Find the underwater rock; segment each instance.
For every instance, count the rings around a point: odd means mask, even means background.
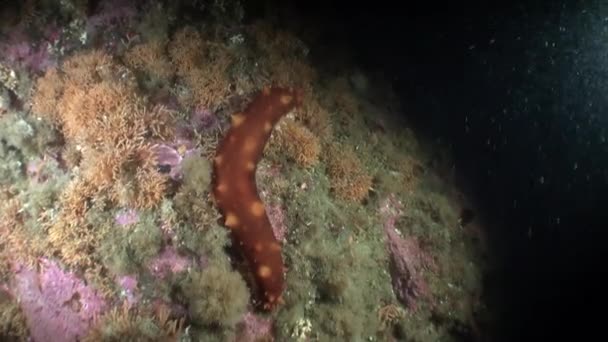
[[[96,316],[100,315],[105,311],[107,304],[99,294],[74,274],[63,270],[54,262],[47,259],[40,259],[40,272],[36,272],[31,268],[20,265],[15,266],[15,277],[12,290],[14,296],[18,299],[27,321],[33,341],[78,341],[86,334]]]

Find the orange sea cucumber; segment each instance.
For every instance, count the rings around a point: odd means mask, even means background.
[[[302,98],[301,92],[292,89],[265,87],[262,91],[248,106],[244,112],[232,115],[232,124],[218,147],[213,168],[214,178],[213,191],[216,203],[224,219],[224,224],[231,230],[234,243],[243,253],[253,272],[257,289],[261,297],[263,309],[271,309],[281,302],[284,285],[284,269],[281,251],[281,246],[275,237],[263,203],[258,194],[255,177],[257,166],[274,126],[280,118],[297,106],[301,106]]]

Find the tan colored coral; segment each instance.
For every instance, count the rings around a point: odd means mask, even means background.
[[[405,315],[403,309],[398,306],[394,304],[388,304],[378,309],[378,318],[380,322],[380,331],[386,331],[394,325],[400,320],[404,319]]]
[[[94,185],[96,192],[109,189],[115,182],[119,176],[124,165],[129,162],[131,155],[131,148],[104,149],[103,151],[96,151],[88,148],[83,151],[83,158],[80,164],[82,171],[82,178],[90,184]]]
[[[190,89],[191,95],[181,100],[185,106],[201,106],[214,109],[221,105],[230,91],[230,81],[227,68],[233,63],[233,56],[223,44],[204,39],[198,31],[190,26],[176,32],[169,46],[170,57],[177,69],[177,74]]]
[[[40,78],[36,81],[35,89],[32,98],[32,106],[31,108],[34,113],[54,124],[60,123],[59,112],[57,107],[58,101],[63,91],[63,80],[55,67],[47,70],[44,76]]]
[[[69,57],[62,64],[61,68],[65,75],[66,79],[85,88],[99,81],[108,71],[114,64],[111,56],[101,50],[93,49],[80,52]]]
[[[95,191],[89,183],[76,179],[69,183],[61,198],[62,206],[59,216],[54,221],[50,222],[47,228],[48,234],[48,240],[52,248],[48,253],[53,256],[53,250],[58,251],[63,261],[70,266],[85,269],[94,266],[95,262],[94,258],[91,253],[100,236],[100,229],[92,229],[85,221],[85,216],[88,210],[89,203]]]
[[[113,341],[121,340],[128,341],[178,341],[184,330],[184,319],[170,319],[170,310],[165,306],[161,306],[157,313],[152,313],[144,309],[133,309],[125,302],[122,306],[113,308],[102,316],[96,319],[94,326],[83,339],[84,342]]]
[[[143,111],[142,118],[146,123],[147,131],[152,139],[157,139],[169,141],[174,139],[176,123],[175,113],[162,105],[156,105],[151,108],[148,108],[144,105],[140,103],[139,109]]]
[[[152,152],[144,154],[151,160],[142,159],[140,153],[148,139],[172,139],[174,132],[174,119],[172,113],[163,106],[155,106],[150,108],[146,101],[137,94],[136,83],[129,78],[116,77],[113,72],[123,72],[123,67],[112,60],[102,52],[95,50],[88,52],[80,53],[67,59],[63,66],[63,88],[46,90],[48,81],[57,78],[56,71],[51,71],[40,82],[40,97],[46,93],[59,94],[55,119],[59,124],[71,150],[79,152],[79,164],[83,181],[90,185],[91,191],[90,197],[102,195],[116,199],[120,198],[120,204],[138,207],[149,207],[160,202],[165,188],[164,179],[155,169]],[[74,211],[68,207],[66,221],[69,222]],[[117,190],[119,179],[127,189]],[[140,172],[134,173],[127,168],[139,168]],[[49,106],[41,102],[39,107]],[[142,167],[145,162],[148,166]]]
[[[286,118],[281,123],[277,129],[272,144],[276,148],[280,149],[284,153],[291,159],[295,161],[300,167],[307,168],[317,164],[321,149],[319,139],[307,128],[292,119]]]
[[[146,133],[142,122],[138,122],[138,113],[132,111],[137,99],[133,89],[123,84],[110,81],[103,81],[98,83],[91,84],[88,89],[82,88],[78,84],[71,82],[66,85],[63,96],[59,104],[59,108],[61,115],[63,130],[67,138],[81,144],[94,145],[101,142],[112,144],[124,139],[139,139]]]
[[[359,202],[366,198],[372,186],[372,176],[368,174],[357,155],[347,144],[335,144],[329,146],[326,158],[327,170],[334,193],[340,199]]]
[[[301,109],[296,112],[296,116],[299,121],[303,122],[306,127],[317,136],[318,136],[321,141],[326,142],[330,141],[333,135],[332,126],[328,110],[324,106],[320,104],[316,96],[311,96],[303,105]]]
[[[192,91],[193,98],[191,103],[195,106],[201,106],[208,108],[214,109],[224,102],[230,91],[230,83],[227,77],[227,66],[218,63],[217,68],[211,65],[202,69],[196,70],[189,74],[186,80]]]
[[[315,70],[306,62],[298,58],[290,56],[288,57],[281,57],[279,53],[270,55],[271,75],[271,79],[272,83],[285,87],[294,87],[302,89],[305,97],[309,97],[313,90],[313,84],[317,79],[318,77]]]
[[[107,296],[113,292],[113,280],[109,279],[97,251],[98,246],[111,228],[111,223],[94,226],[87,220],[87,213],[92,208],[101,208],[105,205],[110,204],[134,208],[151,208],[160,204],[167,192],[167,176],[160,173],[156,167],[155,155],[150,148],[152,141],[172,139],[174,134],[174,122],[173,113],[162,106],[150,106],[146,99],[139,95],[137,85],[128,68],[120,64],[102,51],[94,50],[79,53],[70,57],[57,69],[50,69],[45,76],[38,80],[33,102],[33,111],[57,126],[65,136],[67,153],[74,176],[60,197],[59,212],[52,217],[46,217],[42,223],[47,233],[47,248],[38,253],[60,258],[68,267],[82,271],[87,279],[94,282]],[[43,244],[34,241],[18,248],[35,254]],[[5,240],[26,241],[11,233]]]
[[[140,168],[137,172],[135,178],[138,189],[132,202],[135,208],[147,209],[155,207],[159,205],[165,195],[168,185],[167,180],[168,180],[167,176],[160,173],[154,168],[148,167],[146,168]]]
[[[175,73],[175,68],[165,52],[167,41],[154,40],[143,44],[136,45],[127,51],[124,57],[125,63],[128,66],[152,76],[164,82],[169,81]]]
[[[168,185],[168,176],[160,173],[157,169],[153,150],[149,144],[144,145],[127,150],[122,153],[123,157],[123,165],[118,166],[120,171],[113,176],[112,187],[108,194],[111,199],[119,205],[141,209],[146,209],[154,207],[160,204],[166,192]]]
[[[24,224],[21,210],[22,206],[20,201],[16,199],[11,199],[0,208],[0,258],[3,264],[17,261],[32,266],[36,264],[37,257],[41,255],[43,248],[40,242],[32,239],[26,232],[23,225]]]
[[[192,71],[197,69],[202,65],[204,56],[202,51],[205,51],[205,44],[201,35],[194,27],[186,26],[175,33],[168,47],[169,55],[171,60],[176,67],[178,76],[185,77]]]
[[[268,24],[261,22],[256,22],[248,28],[249,32],[254,38],[261,51],[260,55],[262,56],[258,64],[263,66],[264,71],[269,74],[269,81],[277,86],[286,87],[293,87],[302,89],[305,98],[307,98],[313,93],[313,84],[318,78],[316,71],[308,62],[305,57],[305,46],[295,35],[288,31],[274,29]]]

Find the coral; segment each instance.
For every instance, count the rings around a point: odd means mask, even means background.
[[[226,327],[233,327],[244,313],[248,302],[249,292],[245,283],[239,273],[212,264],[200,272],[191,272],[188,279],[183,286],[183,291],[189,303],[189,311],[192,319],[199,323],[207,325],[218,325]]]
[[[329,142],[333,136],[332,123],[331,125],[330,115],[327,109],[321,104],[319,102],[316,96],[311,96],[303,105],[301,109],[296,112],[296,118],[301,122],[323,142]]]
[[[123,197],[118,197],[118,204],[125,206],[132,206],[141,209],[150,209],[158,206],[164,197],[168,187],[166,176],[157,171],[155,163],[149,163],[141,166],[136,169],[134,178],[117,184],[121,184],[116,188],[115,192],[132,187],[135,191]]]
[[[62,62],[61,69],[65,75],[66,81],[75,85],[75,86],[87,89],[97,82],[99,79],[103,79],[115,65],[111,56],[103,51],[98,49],[93,49],[76,53],[68,57]]]
[[[27,338],[27,322],[37,329],[29,339],[38,338],[42,330],[51,331],[45,339],[98,341],[213,340],[261,341],[288,340],[372,340],[438,337],[457,322],[467,322],[474,311],[469,296],[475,295],[479,279],[460,240],[444,196],[429,194],[432,177],[424,177],[424,187],[417,187],[423,154],[415,154],[408,133],[396,134],[383,112],[395,109],[373,79],[334,77],[319,73],[309,63],[307,47],[296,36],[270,26],[230,22],[232,4],[218,0],[216,4],[112,0],[106,3],[66,0],[57,5],[44,1],[42,17],[33,9],[30,24],[3,31],[0,43],[11,42],[1,60],[0,121],[0,327],[0,339]],[[399,221],[388,223],[392,233],[379,229],[384,213],[377,215],[377,201],[393,190],[408,204],[407,215],[399,214]],[[46,296],[53,298],[40,310],[18,308],[20,297],[13,294],[4,302],[1,293],[11,288],[34,292],[20,301],[25,307]],[[91,297],[83,288],[91,289],[108,310],[98,310],[96,320],[84,308]],[[342,60],[328,67],[348,76],[353,68]],[[258,307],[279,309],[273,313],[256,313]],[[402,310],[398,301],[419,311]],[[51,277],[64,278],[51,287]],[[43,278],[37,268],[54,276]],[[441,272],[433,272],[435,263],[441,264]],[[260,155],[259,146],[269,147]]]
[[[144,74],[147,78],[152,80],[152,84],[167,84],[175,74],[174,66],[173,65],[165,52],[167,42],[165,41],[154,40],[143,44],[136,45],[127,51],[124,56],[125,64],[131,68]]]
[[[190,89],[191,93],[180,101],[187,106],[201,106],[212,109],[216,109],[225,101],[230,89],[230,81],[227,75],[228,68],[233,62],[233,57],[225,46],[220,43],[216,43],[208,39],[204,40],[200,33],[192,27],[186,27],[176,31],[168,48],[170,57],[177,70],[177,74]]]
[[[89,183],[79,181],[71,181],[61,196],[62,209],[55,221],[48,222],[48,242],[53,246],[52,250],[57,250],[60,254],[63,261],[70,266],[77,267],[85,269],[94,265],[95,263],[93,256],[88,252],[92,250],[100,238],[101,229],[92,229],[85,221],[86,214],[88,210],[87,199],[92,198],[93,190]]]
[[[66,59],[61,67],[61,76],[56,69],[49,70],[46,75],[38,80],[32,106],[34,111],[60,127],[69,145],[77,145],[82,159],[79,163],[84,177],[94,190],[93,195],[110,192],[109,197],[119,204],[136,208],[150,208],[159,204],[167,189],[166,176],[158,172],[152,145],[143,142],[147,139],[172,139],[174,123],[170,112],[163,106],[149,106],[137,93],[137,86],[127,69],[117,63],[107,54],[99,50],[92,50],[73,55]]]
[[[278,126],[276,130],[276,134],[273,134],[273,140],[269,146],[275,146],[286,154],[288,158],[295,161],[297,165],[304,168],[308,168],[317,164],[321,150],[319,139],[308,129],[304,126],[286,117]]]
[[[264,65],[268,70],[270,82],[278,86],[285,87],[293,87],[301,89],[306,97],[310,97],[313,90],[313,83],[317,80],[318,76],[315,69],[310,66],[305,60],[308,50],[301,40],[289,32],[280,30],[275,31],[268,25],[264,23],[256,22],[248,28],[250,34],[254,37],[260,51],[261,59],[260,64]]]
[[[348,145],[336,143],[329,146],[325,159],[328,174],[334,194],[341,199],[350,201],[359,202],[366,198],[372,185],[372,176],[368,174],[360,160],[354,152]]]
[[[399,320],[403,319],[405,314],[401,308],[397,305],[393,304],[388,304],[378,309],[378,318],[380,322],[380,330],[385,331],[395,325]]]
[[[187,77],[189,73],[200,67],[203,60],[203,53],[206,47],[203,41],[201,34],[194,28],[190,26],[187,26],[175,32],[168,48],[169,54],[172,61],[176,65],[178,77]]]
[[[231,230],[235,244],[242,246],[241,250],[252,268],[259,293],[262,298],[262,304],[266,309],[271,309],[280,303],[284,285],[283,264],[280,245],[275,238],[264,206],[258,194],[255,179],[255,172],[273,128],[281,117],[302,103],[301,92],[282,88],[264,88],[242,113],[232,115],[232,125],[222,140],[214,160],[214,199],[224,218],[224,224]]]
[[[169,309],[162,309],[155,314],[146,310],[131,308],[126,304],[121,307],[115,307],[97,320],[95,325],[82,339],[83,342],[113,341],[134,341],[141,342],[164,341],[178,341],[184,332],[184,323],[183,319],[172,318]]]
[[[271,60],[272,70],[271,82],[277,85],[287,87],[296,87],[302,89],[305,94],[312,94],[313,84],[317,77],[315,70],[308,64],[298,59],[293,58],[281,58],[270,55],[277,60]]]
[[[4,203],[0,208],[0,257],[4,260],[9,260],[13,262],[19,262],[31,266],[36,264],[36,257],[43,254],[44,244],[28,234],[24,226],[25,216],[22,210],[23,207],[22,202],[17,199],[10,199]]]
[[[29,268],[16,265],[14,283],[12,288],[13,296],[19,298],[20,305],[28,323],[32,339],[38,341],[49,340],[76,341],[82,338],[92,323],[94,318],[103,313],[107,305],[97,293],[74,274],[66,272],[59,268],[57,264],[47,259],[41,259],[39,274]]]
[[[142,138],[146,132],[143,108],[138,106],[133,89],[128,85],[107,81],[102,81],[87,88],[77,83],[70,83],[66,85],[62,99],[59,104],[59,110],[62,116],[62,130],[70,141],[88,146],[95,147],[101,143],[107,146],[123,147],[128,143]]]

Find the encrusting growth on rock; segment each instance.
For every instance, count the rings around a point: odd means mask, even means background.
[[[283,264],[280,245],[275,237],[263,203],[258,194],[255,179],[256,166],[261,158],[265,145],[271,134],[272,129],[279,119],[297,106],[301,105],[302,97],[301,93],[290,89],[266,87],[243,112],[232,115],[232,125],[218,148],[214,163],[214,194],[217,205],[224,217],[224,224],[231,230],[233,239],[239,247],[252,268],[258,290],[262,296],[263,308],[270,309],[280,302],[284,285]]]

